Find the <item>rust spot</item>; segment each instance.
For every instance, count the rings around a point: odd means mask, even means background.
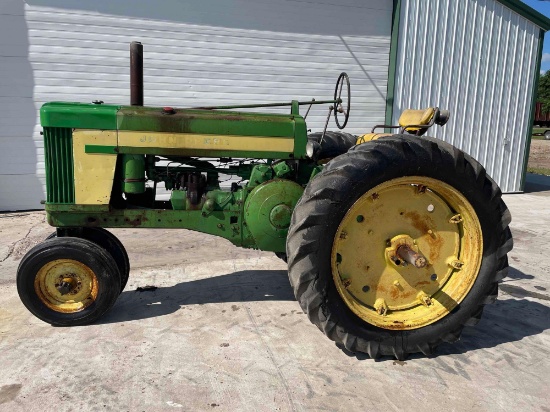
[[[399,297],[400,291],[396,288],[394,288],[392,289],[390,294],[392,299],[395,300]]]
[[[427,217],[423,218],[418,212],[414,211],[409,212],[405,213],[405,217],[409,219],[411,223],[415,228],[423,233],[427,233],[430,228],[433,224],[431,218]]]
[[[372,196],[372,200],[376,200],[380,198],[378,197],[380,197],[378,193],[373,193]]]
[[[137,216],[134,220],[130,220],[129,224],[133,227],[136,227],[141,226],[143,220],[147,220],[146,218],[138,217]]]
[[[406,323],[399,322],[395,322],[392,324],[385,324],[384,327],[385,329],[394,330],[401,330],[408,325],[404,324]]]
[[[416,294],[416,291],[414,290],[411,291],[402,293],[401,294],[400,298],[403,299],[409,298],[410,297]]]
[[[427,234],[435,226],[432,219],[428,216],[421,216],[418,212],[414,211],[410,211],[405,214],[405,217],[410,220],[411,224],[418,230],[423,234]],[[426,239],[430,246],[430,251],[429,262],[435,262],[439,257],[441,248],[443,244],[443,239],[439,236],[435,234],[431,236],[427,236]]]
[[[407,292],[400,290],[397,288],[392,288],[390,292],[390,295],[393,300],[401,300],[409,298],[412,296],[414,296],[416,291],[412,290]]]
[[[421,281],[423,282],[418,282],[415,286],[417,289],[419,286],[426,285],[430,285],[430,282],[428,281]]]
[[[356,261],[355,264],[356,268],[359,269],[360,272],[366,272],[370,270],[370,266],[359,260],[360,261]]]

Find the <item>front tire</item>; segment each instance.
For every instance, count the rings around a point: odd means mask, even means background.
[[[121,241],[113,234],[104,228],[96,227],[83,227],[75,236],[91,241],[107,250],[114,259],[119,269],[121,277],[121,287],[120,292],[122,292],[126,286],[129,279],[130,265],[128,254]],[[49,235],[46,239],[51,239],[57,237],[57,231]]]
[[[330,338],[350,351],[367,353],[370,357],[391,356],[403,360],[411,353],[421,352],[428,356],[438,344],[457,340],[464,326],[475,324],[480,319],[484,305],[495,301],[498,291],[497,282],[507,274],[507,252],[513,247],[509,228],[510,214],[501,198],[501,191],[474,159],[448,144],[432,138],[420,139],[402,136],[394,136],[356,146],[347,153],[332,160],[309,184],[294,211],[287,241],[289,276],[296,298],[313,323]],[[395,248],[406,243],[411,248],[424,254],[428,265],[419,269],[397,257]]]
[[[88,324],[94,322],[111,308],[119,295],[121,282],[119,270],[112,256],[103,248],[88,240],[71,237],[62,237],[47,240],[31,249],[20,262],[17,273],[17,287],[20,298],[29,311],[41,320],[56,326],[72,326]]]

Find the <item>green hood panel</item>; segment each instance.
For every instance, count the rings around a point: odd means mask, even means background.
[[[167,115],[162,108],[123,106],[119,111],[117,115],[118,130],[146,131],[176,133],[189,133],[223,135],[257,136],[274,137],[283,137],[294,138],[295,118],[301,116],[241,112],[214,110],[174,109],[175,113]]]
[[[54,127],[84,129],[116,130],[117,125],[116,118],[116,114],[121,106],[98,104],[68,103],[59,102],[51,102],[43,105],[40,111],[41,127]]]
[[[305,158],[305,149],[307,141],[307,127],[302,116],[290,114],[271,114],[225,111],[220,110],[174,109],[174,112],[166,111],[162,108],[97,104],[71,103],[53,102],[44,104],[40,111],[41,125],[45,128],[49,127],[79,129],[118,130],[155,132],[203,134],[226,136],[251,136],[295,139],[293,158]],[[238,152],[231,155],[237,156]]]

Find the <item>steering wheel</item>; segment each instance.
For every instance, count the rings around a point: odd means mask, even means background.
[[[350,108],[350,85],[349,76],[343,71],[338,78],[335,89],[334,96],[334,100],[340,100],[334,104],[336,104],[334,111],[334,115],[336,124],[339,129],[344,129],[347,123],[349,118]],[[340,124],[338,116],[339,113],[344,115],[343,124]],[[347,96],[345,96],[345,99],[342,99],[342,93],[345,87],[347,89]]]

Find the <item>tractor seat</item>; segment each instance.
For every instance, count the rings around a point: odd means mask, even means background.
[[[399,125],[404,128],[406,128],[407,132],[411,133],[417,132],[423,128],[417,127],[406,127],[409,126],[418,126],[429,125],[430,122],[435,113],[435,108],[429,108],[424,110],[416,110],[408,109],[404,110],[399,119]]]

